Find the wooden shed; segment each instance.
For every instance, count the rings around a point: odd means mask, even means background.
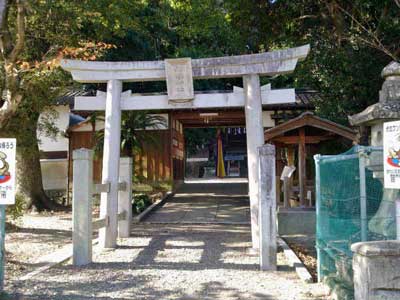
[[[287,148],[289,155],[288,164],[294,165],[294,152],[297,148],[298,165],[297,166],[299,191],[300,206],[306,206],[305,199],[307,187],[307,175],[306,166],[307,146],[317,146],[324,141],[338,139],[346,139],[354,143],[358,143],[358,136],[356,131],[332,121],[315,116],[312,112],[306,112],[297,117],[270,129],[265,131],[265,142],[274,144],[280,148]],[[280,170],[278,169],[278,175]]]

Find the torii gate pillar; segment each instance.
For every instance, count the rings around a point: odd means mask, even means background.
[[[255,74],[243,76],[243,82],[245,97],[245,108],[246,130],[247,153],[248,167],[248,183],[250,203],[251,226],[252,242],[253,248],[257,249],[259,246],[259,236],[258,215],[259,211],[258,194],[259,175],[258,177],[259,161],[258,148],[264,144],[264,137],[262,115],[262,102],[259,75]]]
[[[118,222],[117,218],[118,212],[118,196],[119,174],[120,144],[121,126],[120,127],[121,117],[121,110],[120,106],[122,89],[122,80],[108,80],[107,85],[104,138],[103,157],[102,182],[104,184],[109,184],[109,193],[101,193],[100,214],[100,218],[106,218],[108,221],[108,226],[99,229],[99,243],[102,248],[115,248],[118,231]]]

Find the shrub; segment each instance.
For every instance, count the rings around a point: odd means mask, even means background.
[[[134,197],[132,205],[132,209],[133,213],[139,214],[140,213],[146,209],[150,204],[151,206],[151,201],[148,195],[144,194],[135,194]]]
[[[6,212],[7,215],[11,217],[11,219],[15,221],[21,217],[22,217],[25,211],[25,201],[24,197],[20,194],[17,193],[15,197],[15,204],[13,205],[7,205]]]

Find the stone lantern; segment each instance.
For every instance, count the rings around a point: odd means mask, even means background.
[[[385,80],[379,93],[379,102],[367,107],[364,111],[349,117],[350,123],[354,126],[359,126],[362,128],[370,128],[370,145],[383,147],[383,123],[389,121],[400,120],[400,64],[393,61],[383,69],[381,75]],[[396,228],[393,223],[395,219],[395,199],[399,198],[400,190],[392,189],[384,189],[381,203],[379,209],[369,222],[368,227],[369,231],[385,236],[387,238],[393,238],[396,234]],[[371,152],[366,161],[366,168],[373,172],[373,177],[379,179],[383,185],[383,157],[380,151]]]
[[[383,123],[389,121],[400,120],[400,64],[393,61],[383,69],[381,75],[385,80],[382,86],[382,88],[379,94],[379,102],[368,107],[363,111],[355,115],[349,116],[349,121],[352,126],[371,127],[370,142],[371,146],[383,146]]]
[[[400,260],[399,241],[394,241],[386,240],[384,241],[374,241],[357,243],[352,245],[352,250],[354,253],[353,261],[355,296],[356,300],[400,299],[400,286],[399,273],[393,272],[398,269]],[[381,75],[385,80],[379,95],[379,102],[368,107],[364,111],[349,117],[349,122],[354,126],[359,126],[362,128],[370,128],[370,146],[383,146],[383,123],[390,121],[400,120],[400,64],[397,62],[392,62],[384,68]],[[395,238],[397,232],[397,239],[399,239],[399,229],[396,230],[396,200],[400,198],[400,190],[396,189],[384,189],[380,205],[376,213],[368,222],[368,228],[369,232],[385,237],[384,239]],[[374,172],[373,176],[378,179],[383,183],[383,158],[381,152],[379,151],[374,155],[369,156],[365,167]]]

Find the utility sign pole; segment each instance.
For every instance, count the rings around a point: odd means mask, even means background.
[[[10,205],[15,204],[15,193],[16,185],[15,187],[16,177],[16,139],[0,139],[0,291],[2,291],[4,286],[4,273],[5,251],[4,243],[5,237],[5,226],[6,216],[5,211],[6,205]]]

